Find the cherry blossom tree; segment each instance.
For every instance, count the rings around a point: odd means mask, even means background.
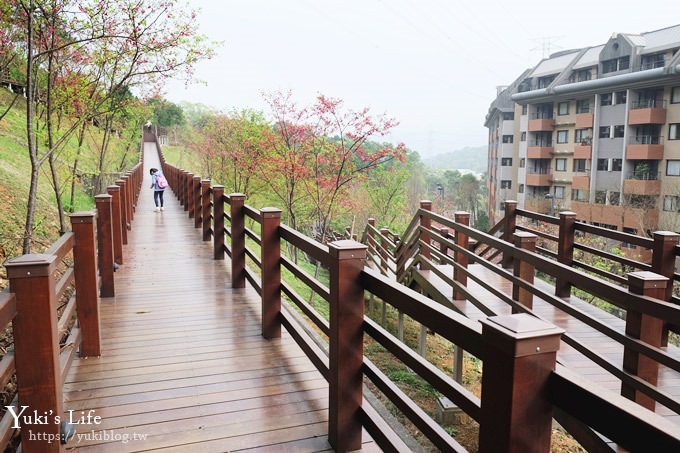
[[[270,186],[284,204],[291,226],[300,230],[298,210],[304,212],[317,237],[325,241],[334,215],[343,208],[351,208],[353,201],[349,194],[352,184],[364,178],[370,171],[395,158],[404,160],[406,148],[402,143],[396,146],[386,144],[376,147],[365,147],[367,141],[373,137],[383,137],[398,124],[394,119],[381,115],[375,116],[366,108],[357,111],[346,109],[341,100],[319,95],[312,107],[298,107],[292,98],[292,92],[265,94],[274,119],[273,134],[269,141],[271,153],[262,169],[271,176],[268,180]]]
[[[24,253],[30,253],[34,223],[36,199],[40,167],[86,122],[98,117],[102,118],[104,134],[101,145],[100,172],[103,167],[115,113],[125,108],[132,97],[126,94],[135,90],[142,96],[157,92],[166,78],[180,74],[190,80],[192,76],[192,69],[196,62],[211,55],[211,45],[196,33],[196,12],[179,2],[157,0],[8,0],[8,6],[12,14],[12,25],[22,33],[14,42],[14,48],[23,51],[26,65],[27,147],[31,162],[31,176],[23,247]],[[84,96],[72,100],[80,103],[71,116],[68,126],[58,132],[50,125],[55,114],[54,95],[60,89],[68,90],[58,83],[74,80],[66,76],[57,79],[55,72],[59,62],[74,61],[83,69],[80,73],[88,83],[84,91],[77,91]],[[45,117],[36,115],[39,108],[45,109]],[[47,129],[48,140],[38,134]]]

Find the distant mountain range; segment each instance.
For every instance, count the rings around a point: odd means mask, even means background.
[[[470,170],[476,173],[484,173],[487,169],[487,152],[488,148],[484,145],[479,147],[466,147],[462,149],[427,157],[422,157],[422,162],[429,167],[435,169],[447,169]]]

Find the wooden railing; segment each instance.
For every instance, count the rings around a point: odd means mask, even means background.
[[[115,296],[114,268],[123,264],[122,245],[127,242],[127,231],[131,224],[143,177],[141,161],[118,180],[116,186],[108,186],[108,194],[95,196],[96,211],[75,213],[70,216],[72,231],[65,234],[43,253],[23,255],[5,262],[10,287],[0,294],[0,327],[4,328],[12,322],[13,349],[0,360],[0,383],[3,389],[16,371],[18,392],[11,409],[6,411],[0,423],[0,445],[5,449],[18,428],[21,432],[21,449],[25,452],[60,452],[60,441],[65,440],[72,428],[64,420],[64,407],[62,393],[63,381],[77,352],[83,357],[100,356],[99,298]],[[14,416],[22,413],[22,407],[35,419],[34,414],[45,417],[43,421],[26,424],[21,416],[19,429]],[[40,436],[29,434],[36,429],[35,423],[39,423]]]
[[[224,189],[166,162],[159,148],[165,174],[188,215],[203,232],[203,241],[214,240],[215,259],[222,259],[225,253],[231,257],[232,287],[244,287],[246,279],[262,298],[262,336],[276,339],[284,326],[329,383],[329,442],[338,451],[360,449],[362,426],[384,450],[407,451],[406,445],[363,398],[362,385],[367,378],[441,451],[461,451],[465,450],[363,355],[364,336],[370,337],[480,424],[479,451],[549,451],[553,413],[567,414],[571,429],[593,430],[630,451],[643,450],[652,445],[661,452],[680,449],[680,434],[677,427],[658,415],[582,379],[555,362],[561,338],[622,378],[627,396],[646,395],[676,410],[678,404],[641,378],[625,363],[623,369],[589,353],[566,333],[533,315],[520,301],[496,293],[516,309],[517,314],[491,317],[479,324],[385,276],[413,273],[416,265],[436,271],[436,264],[447,263],[457,268],[456,279],[448,279],[456,291],[470,298],[462,280],[475,278],[465,267],[466,260],[498,269],[520,289],[538,295],[622,342],[631,358],[650,357],[656,362],[680,372],[678,361],[657,345],[636,337],[635,332],[618,333],[569,307],[561,298],[539,291],[527,279],[527,265],[563,278],[627,309],[631,319],[661,318],[674,322],[680,321],[680,309],[653,297],[659,295],[645,287],[646,278],[631,276],[631,292],[467,226],[462,215],[457,222],[431,213],[431,206],[425,203],[401,240],[370,225],[365,235],[368,246],[348,239],[323,245],[281,223],[281,211],[275,208],[255,209],[245,204],[243,194],[224,195]],[[387,332],[380,324],[364,316],[365,295],[373,295],[484,362],[481,400]],[[516,276],[470,251],[469,239],[492,246],[516,262]],[[282,277],[284,269],[328,304],[329,320],[323,316]],[[282,244],[328,269],[329,279],[327,285],[307,272],[295,261],[296,254],[282,255]],[[431,229],[433,222],[449,229],[452,233]],[[246,228],[246,219],[251,219],[260,231]],[[605,449],[607,445],[593,441],[590,445]],[[378,270],[364,266],[372,260]],[[394,260],[382,259],[393,251]],[[445,254],[434,243],[446,246]]]

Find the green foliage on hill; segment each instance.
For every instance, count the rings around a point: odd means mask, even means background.
[[[31,166],[27,150],[25,98],[21,97],[0,121],[0,262],[4,262],[8,259],[20,255],[25,223],[27,197],[29,189]],[[38,202],[35,237],[36,241],[34,253],[40,253],[58,238],[59,232],[58,214],[48,166],[45,163],[41,170],[38,191]],[[82,159],[81,164],[82,172],[75,185],[74,207],[65,206],[73,212],[94,209],[93,195],[86,192],[86,186],[90,179],[86,175],[95,172],[95,162]],[[66,195],[70,190],[70,168],[76,145],[74,137],[56,157],[58,176],[64,192],[63,198],[68,199]],[[99,147],[101,134],[98,128],[92,127],[86,137],[86,149],[95,152]],[[14,94],[4,87],[0,87],[0,112],[4,112],[13,100]],[[0,288],[6,287],[5,268],[0,266]],[[118,147],[117,139],[113,139],[113,149]]]
[[[434,169],[469,170],[479,174],[487,171],[487,146],[481,146],[479,147],[466,147],[462,149],[436,155],[431,157],[423,158],[423,163],[427,166]]]

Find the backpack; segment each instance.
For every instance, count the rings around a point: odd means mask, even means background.
[[[156,175],[156,183],[159,189],[164,189],[168,187],[168,183],[166,178],[161,174],[160,173]]]

